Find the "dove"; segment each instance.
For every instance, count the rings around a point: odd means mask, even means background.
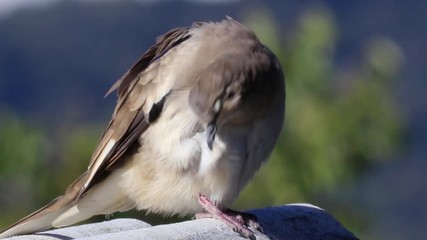
[[[255,238],[250,226],[258,227],[255,216],[229,209],[232,203],[263,163],[267,161],[282,130],[285,108],[285,84],[284,75],[277,57],[269,48],[262,44],[254,32],[230,17],[218,22],[196,22],[190,27],[175,28],[157,38],[155,43],[140,58],[111,88],[106,95],[116,91],[118,99],[113,114],[94,151],[86,171],[71,184],[64,193],[42,208],[22,219],[0,233],[0,238],[37,232],[52,228],[58,228],[78,223],[93,216],[127,211],[133,208],[166,215],[193,215],[199,218],[210,217],[223,222],[239,233],[249,238]]]

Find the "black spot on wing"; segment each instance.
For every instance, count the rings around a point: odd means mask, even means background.
[[[167,93],[160,101],[154,104],[153,105],[148,115],[148,122],[151,123],[157,120],[160,115],[161,111],[162,112],[165,100],[168,95]]]

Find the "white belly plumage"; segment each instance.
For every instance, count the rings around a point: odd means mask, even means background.
[[[244,161],[237,160],[245,157],[247,136],[236,134],[231,138],[227,137],[223,139],[220,131],[214,142],[212,150],[208,148],[206,141],[206,134],[195,116],[191,109],[183,109],[173,112],[167,110],[175,108],[170,106],[166,108],[158,122],[153,123],[141,137],[141,146],[138,153],[123,167],[121,186],[131,201],[139,203],[135,206],[139,209],[148,209],[153,212],[184,215],[199,212],[203,209],[197,199],[199,193],[204,194],[219,205],[229,205],[237,196],[240,189],[239,174],[230,171],[241,171],[241,166],[229,166],[233,164],[241,165]],[[181,96],[168,104],[179,104],[179,100],[185,100],[185,96]]]

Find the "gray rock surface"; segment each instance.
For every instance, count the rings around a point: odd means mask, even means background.
[[[212,219],[200,219],[164,225],[152,226],[142,221],[134,219],[116,219],[99,223],[89,224],[52,230],[30,235],[8,238],[12,240],[69,240],[73,239],[84,240],[121,240],[134,239],[155,240],[160,239],[193,240],[200,239],[204,240],[223,239],[245,239],[220,222]],[[247,211],[256,215],[265,233],[255,232],[257,240],[272,239],[301,240],[353,240],[357,239],[352,233],[347,230],[336,220],[329,214],[323,210],[315,206],[307,204],[290,204],[282,206],[266,208]]]

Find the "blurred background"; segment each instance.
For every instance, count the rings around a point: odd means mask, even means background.
[[[137,0],[131,1],[73,0],[0,0],[0,228],[3,228],[62,194],[68,184],[85,170],[92,152],[114,108],[115,96],[103,99],[105,92],[138,58],[154,41],[155,37],[171,28],[190,25],[195,21],[218,21],[228,15],[242,22],[254,30],[266,45],[278,55],[286,74],[287,94],[287,108],[284,131],[269,163],[265,165],[236,201],[235,209],[247,209],[298,202],[307,202],[324,208],[361,239],[421,239],[427,237],[427,167],[426,106],[427,27],[427,1],[335,1],[211,0],[175,1]],[[152,223],[176,221],[133,211],[125,214],[116,214],[112,217],[137,217]],[[92,220],[103,220],[103,216]]]

